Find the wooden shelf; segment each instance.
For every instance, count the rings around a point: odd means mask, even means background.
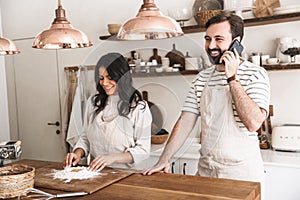
[[[281,64],[277,65],[279,64],[275,65],[263,65],[264,68],[268,71],[283,70],[291,70],[300,69],[300,62],[298,65],[298,63],[296,64]]]
[[[133,73],[133,77],[150,77],[165,76],[169,76],[188,75],[195,75],[199,73],[199,71],[197,70],[186,70],[188,71],[170,72],[151,72],[147,73],[143,72]],[[300,69],[300,62],[298,65],[298,63],[296,64],[292,64],[268,65],[263,65],[262,67],[266,69],[267,71],[271,71],[288,70],[293,70]]]
[[[120,41],[122,40],[117,40],[116,37],[116,35],[102,35],[104,36],[100,36],[99,39],[102,40],[107,40],[116,41]]]
[[[245,27],[256,26],[271,24],[279,23],[296,21],[300,20],[300,12],[296,12],[298,13],[291,13],[279,15],[270,16],[266,17],[258,18],[244,19]],[[193,25],[195,26],[187,26],[182,28],[185,34],[201,32],[205,32],[205,28],[198,25]],[[117,40],[115,36],[109,35],[103,35],[105,36],[100,36],[99,39],[102,40],[120,41],[121,40]]]
[[[194,75],[199,73],[199,71],[197,70],[185,70],[187,71],[171,72],[148,72],[150,73],[142,72],[132,73],[133,77],[151,77],[166,76],[170,76],[187,75]]]
[[[271,24],[287,22],[290,22],[300,20],[300,12],[296,13],[293,13],[278,15],[271,16],[259,18],[244,19],[245,28],[246,27],[257,26]],[[193,25],[195,26],[189,26],[183,27],[183,30],[185,34],[191,33],[204,32],[205,30],[205,28],[198,25]]]
[[[132,76],[136,78],[143,77],[153,77],[172,76],[176,76],[183,75],[181,76],[188,75],[195,75],[199,73],[199,70],[185,70],[187,71],[171,72],[158,72],[152,71],[148,73],[144,72],[143,72],[132,73]],[[290,64],[272,65],[265,65],[261,66],[263,67],[268,71],[290,70],[300,69],[300,63],[298,64],[299,63],[295,64]],[[72,66],[68,67],[65,67],[65,71],[78,71],[79,67],[77,66]],[[93,65],[89,66],[84,66],[89,70],[94,70],[95,66]]]

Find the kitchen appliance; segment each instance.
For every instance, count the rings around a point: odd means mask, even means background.
[[[278,126],[274,127],[272,131],[271,141],[272,145],[272,147],[274,150],[283,151],[289,151],[296,152],[300,151],[300,124],[284,124],[286,125]]]
[[[21,141],[7,141],[3,142],[0,142],[0,167],[4,165],[3,164],[4,160],[9,159],[16,159],[20,156],[22,151],[21,148]]]

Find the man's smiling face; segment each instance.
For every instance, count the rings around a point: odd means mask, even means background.
[[[214,64],[220,64],[220,59],[223,53],[224,52],[228,49],[232,41],[232,35],[229,22],[227,21],[223,21],[225,22],[222,22],[210,25],[207,29],[205,37],[205,49],[211,62]]]

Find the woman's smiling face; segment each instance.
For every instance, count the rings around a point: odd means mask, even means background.
[[[110,95],[117,94],[117,85],[116,81],[112,80],[105,67],[100,67],[99,70],[99,76],[100,80],[99,82],[102,87],[105,91],[107,95]]]

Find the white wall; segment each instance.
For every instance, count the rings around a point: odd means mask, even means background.
[[[118,50],[122,49],[124,45],[130,45],[131,43],[112,42],[99,40],[99,35],[107,35],[107,23],[122,23],[126,20],[135,16],[143,1],[115,0],[106,1],[92,0],[63,0],[62,3],[65,10],[67,18],[75,28],[82,30],[88,35],[95,47],[82,49],[58,51],[58,64],[61,71],[61,81],[63,84],[63,67],[84,64],[95,64],[97,58],[91,55],[99,55],[98,48],[100,46],[107,49],[114,49]],[[5,36],[11,39],[24,39],[33,37],[43,30],[48,29],[54,18],[54,13],[58,3],[54,0],[0,0],[0,7],[2,8],[3,32]],[[298,103],[300,99],[299,89],[300,81],[298,78],[300,74],[298,69],[293,71],[287,71],[269,72],[272,90],[271,99],[271,103],[274,104],[275,115],[272,119],[274,125],[289,122],[300,123],[300,107]],[[289,36],[294,37],[300,40],[300,21],[296,22],[284,23],[253,27],[246,28],[243,43],[245,47],[245,52],[249,54],[257,51],[269,54],[274,57],[277,44],[276,38],[284,36]],[[197,56],[203,52],[203,48],[196,48],[204,44],[203,33],[186,34],[187,38],[195,43],[194,47],[177,45],[177,49],[185,53],[186,49],[190,49],[190,54]],[[193,5],[194,0],[173,0],[171,5],[169,0],[155,0],[156,4],[165,15],[168,9],[177,6]],[[8,93],[13,96],[14,87],[11,69],[7,69]],[[285,5],[299,4],[299,0],[282,0],[280,4]],[[166,50],[171,50],[171,43],[176,40],[166,41]],[[9,102],[10,110],[14,110],[13,106],[13,102]],[[6,57],[7,64],[12,62],[10,57]],[[12,112],[10,120],[14,121],[14,115]],[[188,24],[196,23],[193,18]],[[150,43],[149,48],[154,47],[154,44]],[[11,130],[17,127],[11,126]]]
[[[10,139],[9,124],[8,105],[7,100],[7,93],[6,74],[5,67],[4,58],[2,55],[0,58],[0,123],[0,142],[3,141],[9,140]],[[0,8],[0,36],[2,36],[2,29],[1,10],[1,6]]]

